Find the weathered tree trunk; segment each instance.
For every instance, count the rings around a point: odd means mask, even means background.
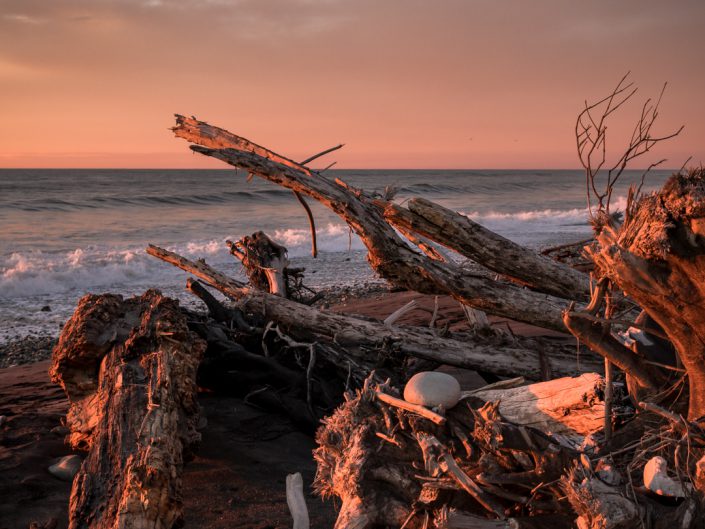
[[[483,265],[491,270],[504,275],[535,290],[563,298],[580,300],[588,298],[590,293],[588,276],[584,274],[515,243],[485,228],[463,215],[421,198],[415,198],[408,201],[406,209],[390,202],[385,204],[384,216],[392,225],[421,235]]]
[[[487,338],[466,336],[465,340],[440,338],[432,331],[419,328],[392,327],[379,323],[324,311],[263,292],[250,289],[214,270],[202,261],[192,262],[172,252],[153,246],[148,246],[148,253],[195,275],[234,299],[240,300],[240,305],[244,310],[261,315],[267,320],[277,322],[286,332],[299,341],[315,342],[346,349],[338,360],[341,366],[347,366],[347,362],[370,366],[370,350],[382,353],[407,355],[465,368],[476,369],[500,375],[512,376],[519,372],[531,379],[540,379],[542,371],[541,353],[548,357],[553,372],[558,376],[569,376],[583,372],[599,372],[603,362],[596,356],[586,351],[582,353],[578,364],[573,346],[532,338],[510,338],[505,337]]]
[[[214,157],[294,191],[310,196],[340,215],[360,237],[367,248],[369,263],[380,275],[396,285],[423,293],[448,293],[463,303],[494,314],[552,329],[563,330],[562,313],[568,302],[521,288],[515,284],[489,281],[485,275],[469,272],[453,264],[430,258],[410,248],[384,219],[383,212],[372,197],[338,180],[334,182],[305,167],[236,135],[195,119],[178,115],[174,131],[177,136],[198,144],[190,147],[196,152]]]
[[[486,402],[498,401],[500,416],[513,423],[533,427],[545,433],[567,435],[588,435],[599,431],[603,426],[605,410],[604,397],[605,382],[603,377],[595,373],[587,373],[577,377],[566,377],[519,387],[506,389],[483,389],[472,391],[471,395]]]
[[[263,231],[259,231],[250,236],[246,236],[235,242],[228,241],[231,253],[240,260],[251,283],[256,288],[283,297],[288,297],[286,281],[286,270],[289,264],[286,248],[274,242]]]
[[[688,416],[692,421],[705,415],[705,170],[699,169],[686,174],[674,174],[659,192],[644,197],[627,208],[624,223],[617,232],[607,226],[598,237],[599,249],[591,253],[599,271],[639,304],[664,331],[675,347],[688,376],[690,402]],[[634,361],[643,364],[643,359],[634,353]]]
[[[156,291],[150,290],[140,297],[125,300],[115,295],[87,295],[81,300],[75,313],[65,326],[53,355],[51,378],[64,388],[71,404],[67,417],[67,425],[71,432],[68,438],[73,448],[89,452],[73,483],[69,511],[69,528],[142,528],[169,529],[179,526],[182,520],[181,475],[184,457],[201,438],[195,429],[198,419],[195,378],[198,365],[206,344],[189,330],[177,302],[163,297]]]

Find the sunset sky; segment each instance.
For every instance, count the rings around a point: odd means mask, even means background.
[[[705,1],[600,0],[585,2],[561,0],[0,0],[0,167],[223,167],[217,162],[194,155],[169,132],[175,111],[207,120],[298,160],[341,141],[347,146],[333,157],[340,168],[577,168],[573,126],[583,100],[603,97],[629,69],[640,89],[638,99],[657,95],[664,81],[669,83],[656,132],[668,132],[684,123],[682,135],[661,147],[657,154],[669,158],[669,167],[680,167],[690,155],[694,164],[705,162]],[[617,118],[631,125],[638,110],[637,100]]]

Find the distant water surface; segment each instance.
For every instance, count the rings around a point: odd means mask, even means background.
[[[256,178],[248,184],[245,174],[231,170],[0,170],[0,342],[29,332],[56,333],[82,295],[88,292],[138,293],[152,286],[191,302],[182,292],[187,275],[144,254],[146,243],[161,245],[193,258],[202,257],[225,272],[238,276],[242,273],[223,243],[261,229],[288,247],[293,263],[307,268],[308,283],[317,288],[342,283],[354,285],[376,280],[365,261],[364,247],[340,219],[321,206],[310,201],[316,217],[321,258],[314,260],[308,256],[310,245],[307,218],[290,191]],[[325,173],[366,190],[382,192],[386,185],[398,188],[397,202],[418,195],[470,216],[474,220],[519,243],[535,247],[576,240],[588,235],[584,177],[581,171],[433,170],[344,170]],[[623,207],[628,183],[640,178],[641,172],[628,172],[615,193],[614,205]],[[671,171],[651,173],[645,188],[659,187]],[[39,311],[48,304],[50,312]]]

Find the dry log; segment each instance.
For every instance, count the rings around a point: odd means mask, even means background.
[[[151,289],[141,296],[126,300],[114,295],[88,295],[82,298],[75,313],[65,326],[52,357],[51,378],[64,388],[71,404],[66,423],[71,432],[67,438],[74,449],[88,450],[88,454],[73,483],[69,511],[71,529],[125,527],[167,529],[179,526],[182,521],[181,476],[184,454],[188,455],[201,436],[196,431],[198,416],[195,379],[197,367],[206,344],[188,329],[186,321],[176,302]]]
[[[653,366],[640,362],[641,358],[611,335],[605,323],[593,321],[576,312],[567,311],[564,315],[564,323],[569,330],[592,350],[601,354],[619,368],[630,374],[642,388],[658,389],[663,385],[664,379]]]
[[[524,289],[516,285],[489,281],[484,275],[466,271],[453,264],[432,259],[410,248],[384,219],[382,210],[376,206],[372,197],[339,181],[333,182],[301,165],[229,132],[194,119],[177,115],[177,124],[173,130],[177,136],[197,144],[190,147],[196,152],[216,158],[292,190],[316,199],[342,217],[360,237],[368,250],[368,259],[372,267],[383,277],[397,285],[423,293],[449,293],[463,303],[491,313],[557,330],[564,330],[561,314],[566,305],[564,301]]]
[[[486,402],[498,401],[500,416],[513,423],[533,427],[548,434],[577,435],[586,436],[599,431],[603,426],[605,409],[603,400],[605,381],[601,375],[594,373],[587,373],[577,377],[566,377],[509,389],[482,389],[473,391],[471,395]]]
[[[231,252],[242,264],[251,284],[256,288],[278,296],[288,297],[285,274],[289,263],[286,248],[274,242],[263,231],[259,231],[250,236],[245,236],[237,241],[227,241]]]
[[[700,168],[687,174],[676,174],[656,193],[645,196],[636,202],[631,201],[625,215],[625,221],[618,231],[606,225],[598,237],[599,249],[592,251],[591,256],[600,272],[636,301],[663,330],[675,347],[681,362],[688,374],[689,392],[689,418],[693,420],[705,415],[705,169]],[[631,367],[628,373],[635,374]]]
[[[586,299],[590,293],[588,276],[571,268],[515,243],[485,228],[463,215],[421,198],[414,198],[409,201],[406,209],[390,202],[385,204],[384,216],[393,226],[419,234],[447,247],[495,272],[502,274],[535,290],[567,299]]]
[[[186,287],[190,292],[201,299],[206,305],[209,311],[210,316],[216,321],[230,326],[234,325],[239,329],[248,332],[253,332],[254,328],[249,325],[245,320],[240,310],[235,308],[225,306],[196,281],[188,279]]]
[[[526,338],[512,338],[502,337],[488,338],[467,336],[465,342],[458,339],[440,339],[429,329],[401,327],[390,328],[381,323],[359,319],[321,310],[262,292],[248,289],[240,283],[214,270],[202,261],[192,262],[172,252],[153,246],[148,246],[148,253],[195,275],[233,299],[239,299],[244,310],[257,314],[283,327],[291,336],[300,341],[321,343],[346,349],[336,360],[341,367],[347,366],[349,361],[354,365],[371,367],[369,361],[371,351],[417,357],[456,366],[509,376],[521,372],[529,379],[539,379],[541,375],[541,363],[538,352],[541,348],[550,360],[552,371],[559,376],[569,376],[583,372],[599,372],[603,363],[599,358],[587,352],[581,353],[579,365],[576,358],[574,347],[557,344],[549,340],[542,341]]]

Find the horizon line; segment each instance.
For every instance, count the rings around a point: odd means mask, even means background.
[[[547,167],[528,167],[522,168],[502,167],[498,168],[484,167],[469,168],[415,167],[386,167],[360,168],[353,167],[351,168],[331,168],[326,171],[450,171],[577,171],[584,172],[585,168]],[[74,170],[79,171],[102,170],[125,171],[135,170],[144,171],[221,171],[244,170],[233,166],[220,169],[197,167],[190,168],[158,167],[0,167],[0,170]],[[688,168],[682,167],[677,169],[673,168],[653,168],[648,172],[678,171]],[[639,168],[625,168],[624,171],[646,171],[647,167]],[[314,171],[319,171],[323,169],[308,168]]]

